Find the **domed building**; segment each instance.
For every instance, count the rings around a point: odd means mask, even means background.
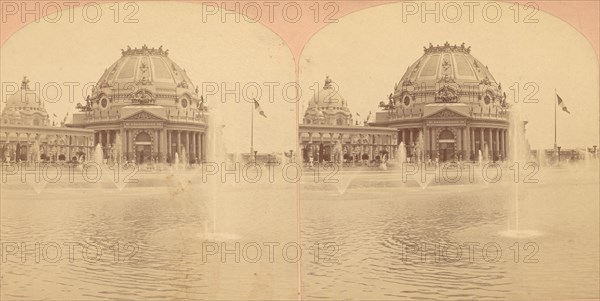
[[[0,117],[0,162],[13,162],[36,161],[40,159],[46,161],[65,161],[88,158],[90,153],[93,131],[82,129],[70,129],[65,127],[64,121],[59,125],[51,123],[43,101],[36,90],[30,88],[28,78],[24,77],[20,87],[16,92],[8,95]],[[33,153],[32,147],[35,143],[40,148]]]
[[[305,112],[304,121],[305,124],[336,125],[341,126],[352,125],[352,115],[344,99],[335,88],[330,78],[326,77],[323,88],[317,92],[309,102],[307,111]]]
[[[350,162],[355,162],[382,158],[385,154],[389,159],[396,155],[396,133],[394,129],[370,126],[366,122],[359,125],[358,121],[353,124],[353,117],[346,100],[342,97],[334,82],[327,76],[324,85],[313,97],[308,103],[308,107],[303,118],[303,124],[299,125],[299,141],[302,154],[303,162],[339,162],[343,161]]]
[[[122,50],[122,56],[104,72],[84,104],[78,104],[77,108],[82,112],[73,116],[72,126],[94,130],[94,144],[102,145],[105,158],[113,157],[115,153],[121,153],[124,159],[141,163],[154,161],[159,162],[173,162],[177,153],[181,161],[185,158],[190,162],[205,159],[206,139],[208,112],[204,104],[203,97],[198,94],[198,88],[193,85],[185,70],[170,59],[168,50],[144,47],[140,48]]]
[[[442,46],[434,46],[424,47],[424,55],[408,67],[404,75],[394,87],[394,91],[389,97],[389,103],[380,103],[385,112],[378,112],[372,125],[397,129],[397,143],[404,142],[410,155],[414,154],[415,143],[424,150],[422,160],[437,158],[441,161],[468,160],[476,160],[478,152],[482,151],[484,157],[490,160],[501,160],[506,157],[508,150],[507,134],[509,129],[508,108],[506,101],[506,95],[485,64],[472,56],[470,47],[451,45],[447,42]]]

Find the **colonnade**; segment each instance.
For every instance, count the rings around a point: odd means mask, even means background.
[[[38,159],[34,157],[33,150],[33,144],[37,141],[39,148],[39,156],[41,161],[69,161],[75,159],[77,160],[90,158],[93,146],[92,141],[92,136],[85,133],[76,133],[68,134],[60,133],[56,134],[52,133],[48,133],[16,132],[8,131],[3,133],[0,142],[0,161],[5,162],[33,162]]]
[[[383,134],[347,133],[321,132],[305,132],[299,134],[299,140],[304,162],[308,162],[312,156],[313,162],[332,162],[338,160],[334,156],[334,149],[337,142],[340,142],[343,161],[356,161],[372,160],[378,157],[381,158],[385,154],[388,159],[394,159],[396,155],[397,146],[394,138],[395,134],[391,131],[387,131]]]
[[[206,133],[199,131],[189,130],[122,128],[118,130],[99,130],[94,133],[94,144],[100,144],[104,151],[104,158],[109,157],[112,151],[117,145],[117,133],[120,138],[121,150],[121,154],[128,160],[137,160],[140,154],[137,145],[149,145],[149,157],[157,162],[174,162],[176,152],[181,160],[184,152],[189,163],[200,162],[206,160]],[[142,138],[150,137],[150,141],[138,141]],[[148,135],[139,135],[143,133]]]
[[[439,156],[440,146],[440,132],[447,130],[452,133],[454,143],[453,148],[455,152],[455,159],[464,160],[477,161],[480,149],[484,157],[491,161],[501,161],[506,159],[509,152],[508,130],[503,128],[462,126],[464,127],[445,127],[425,126],[418,128],[404,128],[398,129],[397,144],[404,142],[407,149],[407,156],[413,156],[419,133],[422,133],[424,154],[433,160]]]

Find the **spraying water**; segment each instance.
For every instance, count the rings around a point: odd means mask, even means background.
[[[117,133],[115,138],[114,151],[115,157],[114,159],[118,165],[119,166],[123,163],[122,160],[122,143],[121,138],[119,133]]]
[[[525,135],[525,123],[521,116],[521,109],[518,103],[517,103],[511,107],[509,117],[510,121],[509,132],[509,159],[513,164],[518,164],[518,168],[522,168],[527,162],[529,158],[527,145],[527,141]],[[536,231],[532,230],[525,230],[521,229],[520,220],[520,207],[519,202],[521,201],[519,191],[519,185],[520,179],[514,182],[514,192],[513,196],[514,202],[514,225],[511,225],[509,218],[508,223],[508,230],[502,233],[504,235],[514,237],[526,237],[538,235],[540,234]]]
[[[397,151],[397,157],[399,162],[401,163],[405,163],[406,161],[406,147],[403,141],[401,141]]]
[[[417,141],[415,143],[415,163],[419,164],[423,159],[424,142],[423,135],[422,131],[420,130],[417,137]]]
[[[40,161],[40,146],[38,140],[36,139],[33,144],[32,149],[32,162],[38,164]]]
[[[100,143],[98,143],[95,148],[94,153],[94,157],[93,162],[94,162],[100,166],[103,164],[103,152],[102,147]]]
[[[187,166],[188,162],[186,151],[186,149],[184,146],[181,151],[181,159],[182,169],[185,170]]]

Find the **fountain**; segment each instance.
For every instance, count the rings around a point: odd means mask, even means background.
[[[95,148],[94,152],[94,156],[93,161],[94,162],[100,166],[103,165],[103,152],[102,147],[100,143],[98,143]]]
[[[122,157],[122,143],[121,138],[119,133],[117,133],[115,138],[114,149],[114,159],[112,160],[116,161],[117,165],[118,166],[122,166],[120,165],[124,162],[121,161]]]
[[[40,148],[39,141],[36,139],[33,144],[32,146],[31,161],[36,164],[39,164],[40,162]]]
[[[528,161],[529,157],[527,146],[527,141],[525,135],[525,123],[521,117],[521,115],[519,103],[515,103],[511,108],[509,116],[510,120],[509,125],[509,135],[508,139],[510,139],[508,159],[517,164],[518,168],[523,168]],[[521,229],[520,220],[520,208],[519,203],[521,197],[519,193],[520,179],[514,182],[514,192],[513,196],[514,200],[514,222],[513,226],[508,218],[507,230],[500,233],[502,236],[524,238],[541,235],[538,231],[532,230]]]
[[[414,148],[415,156],[415,163],[419,164],[419,163],[423,161],[422,155],[423,156],[424,143],[423,134],[421,130],[420,130],[417,136],[417,140],[416,140]]]
[[[402,164],[406,162],[406,147],[403,141],[401,141],[399,146],[397,150],[397,159],[400,164]]]
[[[181,151],[181,158],[180,162],[182,166],[181,166],[184,171],[187,168],[188,164],[188,160],[186,152],[186,148],[184,146]]]
[[[174,162],[173,167],[175,170],[179,169],[179,156],[177,152],[176,152],[174,156]]]
[[[483,166],[483,156],[482,151],[480,148],[478,151],[478,156],[477,161],[478,159],[478,164],[479,166]]]
[[[489,155],[489,151],[488,144],[484,142],[483,153],[483,161],[487,163],[488,162],[490,161]]]
[[[202,238],[221,241],[230,239],[235,236],[229,233],[219,232],[217,220],[218,220],[218,205],[217,203],[219,191],[225,183],[221,182],[221,177],[209,177],[207,183],[204,187],[208,189],[206,197],[198,201],[204,201],[205,207],[209,212],[208,217],[212,216],[212,221],[208,220],[206,222],[205,233],[201,234]],[[223,129],[222,118],[217,114],[221,111],[217,108],[211,111],[211,115],[208,119],[209,124],[207,138],[206,161],[212,163],[217,164],[219,169],[226,160],[226,152],[225,145],[223,141]]]

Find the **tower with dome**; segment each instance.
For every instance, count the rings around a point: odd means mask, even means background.
[[[150,48],[145,45],[140,48],[128,48],[121,51],[121,57],[105,70],[85,102],[77,105],[80,113],[74,114],[71,127],[90,129],[94,131],[94,144],[101,144],[105,154],[111,153],[118,146],[125,159],[139,163],[173,161],[176,154],[192,163],[197,160],[205,160],[207,137],[208,111],[203,98],[184,69],[170,59],[168,50],[163,50],[162,46],[158,48]]]
[[[50,161],[80,161],[90,157],[92,145],[93,131],[84,129],[67,128],[64,121],[52,121],[39,94],[38,90],[31,88],[29,78],[24,77],[18,89],[13,93],[7,93],[4,107],[0,116],[0,162],[27,162]]]
[[[424,54],[409,66],[389,97],[389,103],[382,102],[379,106],[384,110],[377,113],[372,125],[397,129],[397,143],[404,142],[410,152],[415,144],[420,133],[423,142],[424,154],[432,159],[437,157],[440,161],[465,160],[476,160],[479,150],[490,160],[501,160],[507,156],[508,148],[509,112],[505,94],[502,90],[501,83],[497,82],[486,65],[471,55],[471,47],[450,45],[447,41],[444,45],[424,47]]]
[[[374,159],[394,158],[396,153],[396,131],[390,128],[370,126],[364,122],[354,121],[346,99],[341,95],[339,87],[328,75],[324,81],[323,87],[316,92],[310,100],[303,118],[303,123],[299,125],[299,146],[302,153],[302,162],[349,162],[370,161]]]

